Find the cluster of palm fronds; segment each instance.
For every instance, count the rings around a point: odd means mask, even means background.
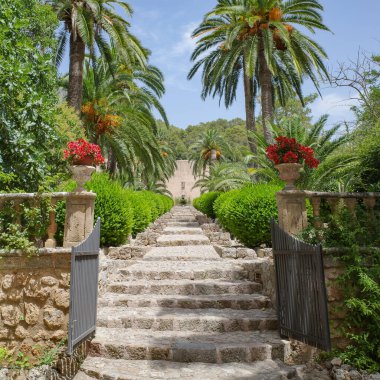
[[[175,167],[175,158],[160,138],[154,115],[156,110],[167,126],[168,121],[160,100],[165,91],[163,75],[158,68],[149,65],[149,53],[129,30],[129,22],[117,12],[115,5],[124,9],[128,15],[132,15],[132,8],[123,0],[86,0],[80,1],[50,0],[61,22],[56,60],[57,64],[61,62],[68,43],[70,44],[70,65],[66,83],[68,90],[68,102],[81,114],[88,138],[101,146],[107,158],[107,169],[112,176],[121,178],[129,186],[138,186],[146,188],[156,187],[159,191],[158,180],[163,181],[173,174]]]

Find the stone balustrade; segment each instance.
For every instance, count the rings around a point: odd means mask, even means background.
[[[32,193],[12,193],[0,194],[0,211],[9,205],[13,210],[13,223],[17,224],[23,227],[24,217],[23,206],[26,205],[33,208],[46,207],[47,228],[46,232],[34,239],[38,248],[46,248],[51,249],[57,247],[56,235],[58,227],[56,219],[56,207],[59,201],[66,201],[66,210],[64,228],[63,247],[68,248],[76,245],[86,239],[93,229],[94,219],[94,202],[97,194],[84,191],[71,192],[41,193],[42,194]]]
[[[313,220],[315,228],[322,228],[324,222],[321,215],[321,204],[325,201],[328,205],[332,214],[336,213],[338,209],[342,206],[346,207],[355,219],[358,204],[362,203],[367,210],[369,218],[375,218],[375,208],[377,203],[380,199],[380,193],[371,192],[365,193],[329,192],[319,192],[295,190],[284,190],[277,193],[277,198],[279,221],[280,227],[287,232],[291,234],[297,234],[308,226],[308,219],[306,205],[306,200],[309,199],[313,212]]]

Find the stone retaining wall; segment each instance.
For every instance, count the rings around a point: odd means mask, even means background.
[[[63,339],[67,339],[68,323],[70,267],[70,250],[46,250],[37,256],[28,257],[22,254],[4,254],[0,256],[0,346],[5,347],[15,353],[20,352],[29,357],[31,363],[38,363],[40,357],[51,347],[55,346]]]
[[[330,334],[333,347],[337,347],[342,349],[346,347],[349,341],[344,337],[340,327],[341,326],[346,314],[344,307],[344,295],[342,290],[336,280],[344,273],[344,266],[331,255],[324,253],[324,259],[325,277],[330,325]]]

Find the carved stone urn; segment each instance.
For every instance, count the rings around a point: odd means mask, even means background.
[[[279,176],[281,180],[285,181],[286,185],[283,190],[292,190],[296,189],[294,182],[300,178],[300,171],[302,167],[302,165],[298,163],[285,163],[277,165],[275,167],[279,172]]]
[[[85,191],[84,184],[90,180],[93,173],[96,169],[94,166],[86,165],[73,165],[69,167],[72,174],[73,179],[75,180],[77,184],[77,189],[76,187],[75,192],[80,192]]]

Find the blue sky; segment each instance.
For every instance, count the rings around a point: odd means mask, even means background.
[[[191,82],[186,79],[187,74],[191,66],[190,57],[195,43],[190,34],[194,28],[202,19],[203,15],[215,5],[216,0],[128,0],[135,11],[131,21],[133,32],[152,53],[151,63],[157,66],[165,73],[166,93],[162,101],[171,123],[182,128],[192,125],[221,118],[231,119],[237,117],[244,117],[244,101],[242,89],[235,104],[228,111],[219,103],[218,99],[208,99],[204,101],[200,98],[201,86],[200,78],[196,77]],[[351,59],[356,59],[359,48],[367,52],[380,54],[380,24],[378,20],[378,15],[380,11],[380,0],[320,0],[325,7],[324,20],[333,33],[318,32],[314,38],[326,49],[329,56],[328,67],[332,70],[337,67],[337,62],[342,62]],[[349,93],[340,89],[324,87],[322,91],[324,97],[316,101],[312,107],[314,119],[325,113],[330,113],[329,125],[352,119],[352,115],[349,110],[352,101],[347,101]],[[313,93],[313,87],[308,83],[304,83],[304,94]]]

